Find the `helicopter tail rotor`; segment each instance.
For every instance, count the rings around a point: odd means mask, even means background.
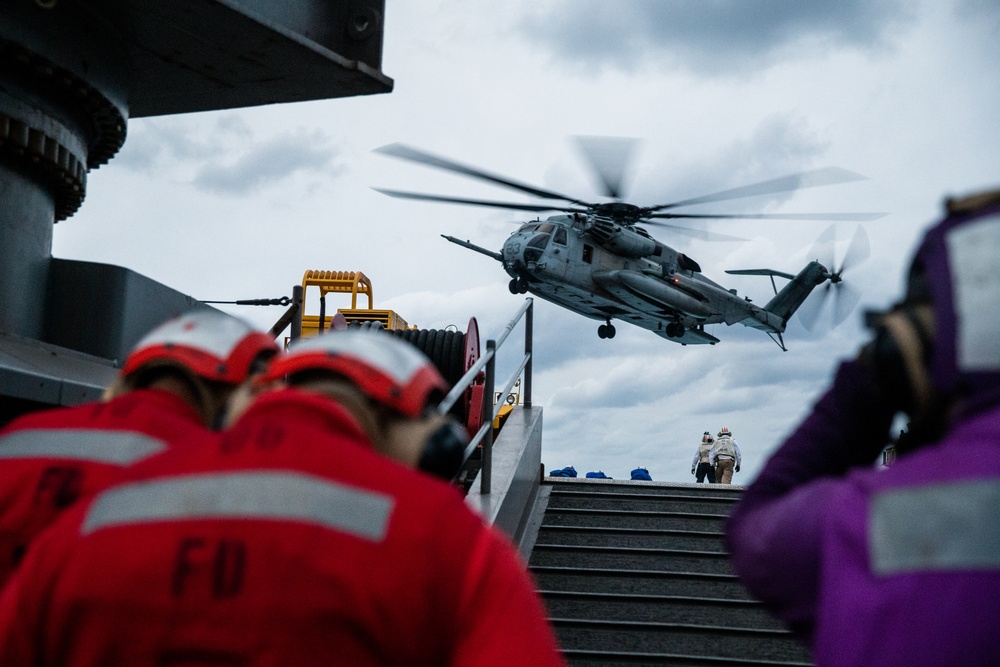
[[[826,268],[825,284],[815,289],[816,293],[806,300],[798,310],[799,319],[807,330],[812,331],[827,301],[833,298],[832,315],[832,328],[839,326],[857,306],[861,297],[860,291],[852,285],[844,282],[843,275],[845,270],[855,267],[867,260],[870,254],[870,245],[868,236],[863,227],[857,227],[839,266],[834,264],[834,254],[836,242],[835,227],[830,225],[818,238],[812,249],[812,256]]]

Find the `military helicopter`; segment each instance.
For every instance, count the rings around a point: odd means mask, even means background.
[[[528,292],[591,319],[605,322],[596,329],[600,339],[615,337],[614,319],[633,324],[679,344],[717,344],[719,339],[704,329],[708,324],[740,324],[766,332],[784,351],[783,333],[790,319],[814,289],[825,283],[841,294],[843,269],[868,257],[868,239],[859,226],[839,268],[812,260],[796,275],[770,269],[731,270],[726,273],[769,276],[776,295],[762,307],[709,279],[695,260],[652,237],[641,225],[667,227],[676,232],[708,240],[741,241],[745,239],[665,223],[660,220],[687,219],[875,220],[884,213],[730,214],[682,213],[675,208],[860,180],[866,177],[832,166],[671,203],[642,207],[620,200],[622,178],[633,141],[608,137],[581,137],[577,140],[612,202],[592,203],[528,185],[401,144],[382,146],[376,152],[489,182],[558,203],[520,203],[465,198],[374,188],[380,193],[399,198],[561,214],[520,224],[497,252],[452,236],[441,235],[449,241],[499,261],[510,276],[509,290],[515,294]],[[861,296],[851,289],[846,297],[837,299],[838,318],[844,319]],[[833,244],[832,226],[813,249],[818,253]],[[790,281],[779,291],[774,281],[776,276]],[[809,311],[813,322],[823,302],[816,300],[819,306]]]

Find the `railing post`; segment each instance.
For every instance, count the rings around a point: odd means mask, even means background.
[[[496,340],[489,339],[486,344],[488,360],[486,365],[483,404],[484,423],[487,427],[482,444],[481,479],[480,489],[482,494],[489,494],[491,490],[493,431],[492,425],[493,417],[493,398],[495,382],[495,366]]]
[[[532,406],[532,361],[533,357],[532,352],[533,324],[533,302],[531,300],[525,314],[525,352],[527,359],[524,371],[524,394],[523,407],[530,409]]]
[[[292,289],[292,300],[293,304],[298,306],[291,322],[290,339],[295,340],[299,339],[301,335],[303,312],[303,289],[302,285],[295,285]]]

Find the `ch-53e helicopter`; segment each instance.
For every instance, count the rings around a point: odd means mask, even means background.
[[[810,262],[796,275],[770,269],[731,270],[726,273],[769,276],[776,295],[762,307],[705,277],[697,261],[657,240],[638,224],[660,226],[705,240],[741,241],[745,239],[663,223],[662,219],[736,219],[874,220],[884,213],[742,214],[679,213],[670,209],[859,180],[865,177],[833,166],[688,199],[644,208],[620,200],[621,182],[632,140],[604,137],[578,137],[579,143],[612,202],[592,203],[524,184],[397,143],[379,148],[377,152],[482,180],[560,203],[526,204],[444,196],[376,188],[380,193],[399,198],[561,214],[524,223],[508,237],[499,253],[449,235],[442,235],[446,240],[499,261],[511,278],[509,289],[514,294],[527,292],[599,322],[598,337],[610,339],[616,334],[613,318],[644,328],[679,344],[716,344],[720,340],[704,329],[709,324],[740,324],[764,331],[785,351],[782,335],[789,320],[815,288],[825,283],[837,289],[836,319],[843,319],[857,304],[861,294],[842,283],[843,269],[864,260],[868,254],[868,238],[859,226],[838,269],[831,260]],[[814,245],[814,252],[832,255],[834,230],[831,226]],[[814,298],[815,307],[802,309],[799,316],[808,328],[817,317],[823,300]],[[774,282],[775,276],[789,281],[780,291]]]

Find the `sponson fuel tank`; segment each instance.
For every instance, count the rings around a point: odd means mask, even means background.
[[[630,270],[596,271],[593,276],[596,282],[610,291],[624,289],[639,296],[676,309],[696,318],[706,318],[711,314],[711,310],[706,303],[678,287],[672,286],[669,282]]]

